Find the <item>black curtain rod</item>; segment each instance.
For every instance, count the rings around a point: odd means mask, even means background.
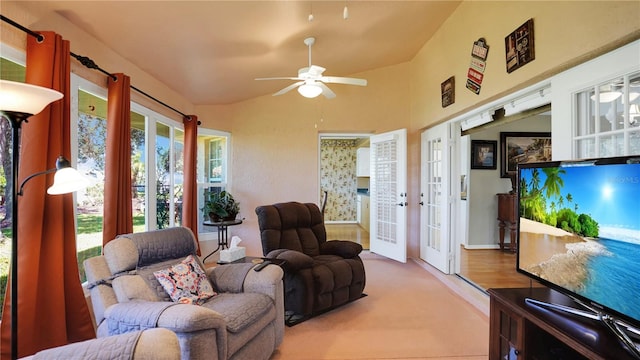
[[[70,51],[70,55],[79,61],[81,64],[90,69],[94,69],[99,71],[115,80],[117,79],[115,76],[101,68],[91,59],[88,57],[75,54]],[[4,21],[17,28],[36,38],[40,42],[44,41],[44,36],[27,28],[4,16],[0,14],[0,20]],[[131,85],[130,88],[134,90],[165,107],[170,109],[175,112],[190,120],[191,117],[178,110],[143,91]],[[198,125],[200,125],[200,121],[198,121]]]

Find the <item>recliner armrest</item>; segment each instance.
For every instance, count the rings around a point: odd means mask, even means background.
[[[354,257],[360,254],[363,250],[362,245],[351,241],[341,240],[332,240],[324,243],[320,245],[320,253],[324,255],[336,255],[340,256],[345,259]]]
[[[165,328],[177,333],[192,332],[209,329],[219,329],[224,330],[226,325],[222,315],[210,309],[204,307],[187,304],[160,302],[136,301],[121,303],[110,306],[105,312],[105,319],[109,328],[109,334],[123,333],[157,327]]]
[[[65,345],[40,351],[34,355],[24,358],[20,360],[55,359],[84,359],[107,360],[113,359],[114,354],[132,358],[167,360],[180,358],[180,346],[176,334],[166,329],[155,328],[141,331],[78,342]]]
[[[266,257],[269,258],[281,259],[287,261],[282,266],[285,272],[297,272],[303,269],[307,268],[311,268],[313,264],[313,259],[309,256],[301,252],[293,250],[285,249],[277,249],[270,252]]]
[[[230,292],[237,293],[242,292],[244,282],[247,274],[254,265],[250,263],[237,263],[235,264],[228,264],[206,269],[205,271],[215,290],[219,292]]]

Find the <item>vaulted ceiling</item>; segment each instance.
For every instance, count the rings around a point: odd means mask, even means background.
[[[275,92],[291,83],[287,80],[269,81],[254,81],[257,77],[296,76],[299,68],[308,66],[308,49],[303,40],[311,35],[317,39],[312,51],[312,63],[326,68],[324,75],[335,76],[348,76],[365,71],[409,61],[429,39],[458,6],[461,1],[41,1],[38,6],[57,13],[163,83],[180,93],[195,105],[228,104]],[[344,19],[344,6],[348,8],[348,18]],[[105,69],[109,71],[123,71],[118,69]]]

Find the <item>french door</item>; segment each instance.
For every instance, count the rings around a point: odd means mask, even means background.
[[[421,136],[421,182],[420,205],[420,257],[427,262],[446,274],[450,273],[450,265],[453,259],[450,255],[451,241],[449,221],[451,221],[452,207],[451,180],[451,158],[449,128],[449,124],[442,124],[423,132]]]
[[[407,191],[407,140],[406,128],[394,131],[371,136],[370,141],[370,251],[400,262],[406,262],[406,253],[407,247],[406,243]]]

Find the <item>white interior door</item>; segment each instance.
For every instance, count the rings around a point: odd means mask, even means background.
[[[370,251],[401,262],[406,262],[407,186],[406,176],[407,172],[407,141],[406,128],[390,132],[371,136],[370,143]]]
[[[450,253],[450,228],[449,224],[452,205],[452,201],[450,181],[451,158],[449,146],[449,124],[442,124],[423,132],[421,136],[421,165],[420,232],[420,254],[421,258],[441,271],[448,274],[450,273],[452,257]]]

